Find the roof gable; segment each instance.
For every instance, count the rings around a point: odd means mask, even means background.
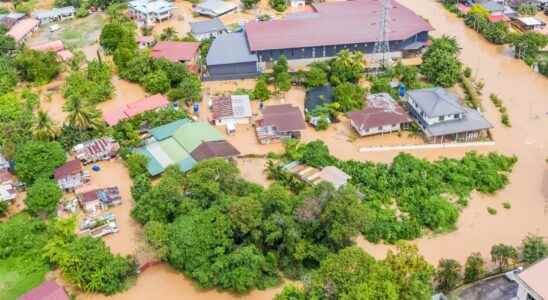
[[[203,122],[192,122],[194,123],[189,123],[181,127],[174,132],[173,137],[185,150],[189,153],[193,151],[203,142],[224,140],[224,137],[213,127],[207,123]]]
[[[408,94],[422,111],[429,117],[433,118],[443,116],[455,114],[460,114],[466,112],[460,103],[457,96],[440,87],[408,91]]]

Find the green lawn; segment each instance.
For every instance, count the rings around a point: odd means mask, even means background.
[[[44,263],[42,259],[25,259],[22,257],[14,257],[0,261],[0,300],[14,300],[31,289],[39,285],[44,279],[45,275],[49,270],[48,266]]]

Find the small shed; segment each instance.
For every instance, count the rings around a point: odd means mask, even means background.
[[[534,17],[523,17],[521,18],[516,18],[513,23],[519,30],[524,31],[542,31],[546,25],[546,23]]]
[[[205,40],[209,38],[214,38],[220,35],[228,32],[227,28],[219,18],[214,18],[209,20],[194,22],[190,23],[192,35],[199,41]]]

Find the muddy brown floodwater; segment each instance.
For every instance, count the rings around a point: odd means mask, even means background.
[[[471,252],[478,251],[488,258],[490,246],[497,243],[507,243],[517,245],[528,232],[548,236],[548,196],[545,191],[547,187],[548,165],[545,161],[548,157],[548,79],[535,73],[522,62],[511,57],[511,51],[501,46],[491,45],[475,32],[467,28],[461,20],[449,13],[437,2],[421,0],[398,0],[404,5],[412,8],[420,15],[429,20],[436,30],[431,34],[435,36],[448,35],[455,36],[462,48],[460,55],[463,63],[471,67],[474,76],[485,81],[483,101],[487,117],[495,127],[492,132],[497,145],[491,147],[475,148],[483,152],[496,151],[509,155],[516,154],[519,160],[510,178],[510,186],[494,195],[486,195],[474,194],[468,208],[464,209],[458,223],[458,230],[444,235],[421,239],[416,242],[424,256],[434,264],[442,257],[454,258],[463,261]],[[495,93],[502,99],[508,110],[512,124],[511,128],[504,128],[500,122],[500,115],[488,99],[489,93]],[[419,156],[431,159],[441,156],[460,157],[467,149],[447,149],[440,151],[433,150],[412,152]],[[387,247],[369,244],[360,239],[359,244],[372,253],[383,257]],[[361,156],[365,159],[388,161],[397,153],[368,153]],[[486,212],[487,205],[498,209],[498,215],[492,216]],[[502,209],[501,202],[509,201],[513,207],[509,210]]]
[[[507,188],[493,195],[473,194],[468,208],[464,209],[458,223],[458,230],[448,234],[424,238],[415,241],[423,255],[434,265],[442,256],[462,261],[472,252],[479,251],[487,258],[491,246],[496,243],[507,243],[517,245],[528,232],[548,236],[548,165],[545,161],[548,155],[548,80],[535,73],[519,60],[512,59],[509,49],[487,43],[475,32],[465,27],[462,21],[444,10],[440,4],[429,0],[399,0],[402,4],[412,8],[419,14],[428,19],[436,29],[431,35],[438,36],[445,34],[455,36],[462,48],[461,60],[473,69],[474,76],[485,81],[484,95],[495,93],[502,99],[508,110],[512,124],[512,128],[505,128],[500,123],[500,115],[486,95],[482,97],[486,115],[495,127],[492,131],[496,145],[472,149],[480,152],[497,151],[509,155],[517,155],[519,160],[510,178],[511,182]],[[140,275],[135,285],[125,292],[108,298],[98,295],[83,295],[81,299],[247,299],[257,300],[271,299],[282,287],[254,292],[244,296],[238,296],[213,290],[205,291],[196,288],[190,280],[164,264],[147,269]],[[333,154],[343,159],[351,158],[384,162],[390,162],[398,152],[394,151],[367,153],[358,153],[358,146],[373,145],[386,141],[397,143],[402,141],[392,136],[381,138],[352,140],[347,138],[347,129],[343,123],[317,135],[307,130],[304,135],[305,140],[320,138],[326,141]],[[253,131],[245,127],[234,136],[229,137],[243,154],[258,153],[265,154],[269,151],[282,149],[277,145],[259,146],[254,139]],[[406,151],[420,157],[434,159],[444,156],[459,158],[469,149],[456,149]],[[255,167],[265,164],[262,160],[239,161],[243,175],[258,183],[266,183],[263,175],[252,174]],[[358,244],[373,255],[382,258],[390,247],[385,245],[373,245],[358,237]],[[233,83],[223,84],[208,84],[212,94],[232,89]],[[302,91],[295,90],[289,93],[284,101],[291,102],[302,98]],[[118,246],[107,238],[107,243],[121,254],[135,247]],[[487,206],[498,208],[498,215],[490,216],[486,210]],[[121,232],[109,239],[120,239],[132,244],[132,240],[121,236]],[[512,208],[508,210],[502,208],[502,202],[511,202]],[[406,137],[403,141],[413,143],[418,141],[411,137]],[[251,88],[252,84],[245,82],[244,87]],[[130,207],[126,207],[124,213],[128,215]],[[208,115],[201,115],[200,119],[206,119]],[[129,231],[131,236],[135,233],[134,229]]]

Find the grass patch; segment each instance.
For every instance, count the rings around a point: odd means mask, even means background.
[[[487,207],[487,209],[488,213],[492,215],[496,215],[497,214],[497,210],[496,209],[491,207]]]
[[[511,208],[511,204],[509,202],[505,202],[502,204],[503,208],[508,209],[509,209]]]
[[[13,257],[4,260],[0,260],[0,299],[16,299],[28,291],[37,286],[44,280],[45,275],[49,270],[48,264],[47,266],[42,259],[34,259],[31,257]]]

